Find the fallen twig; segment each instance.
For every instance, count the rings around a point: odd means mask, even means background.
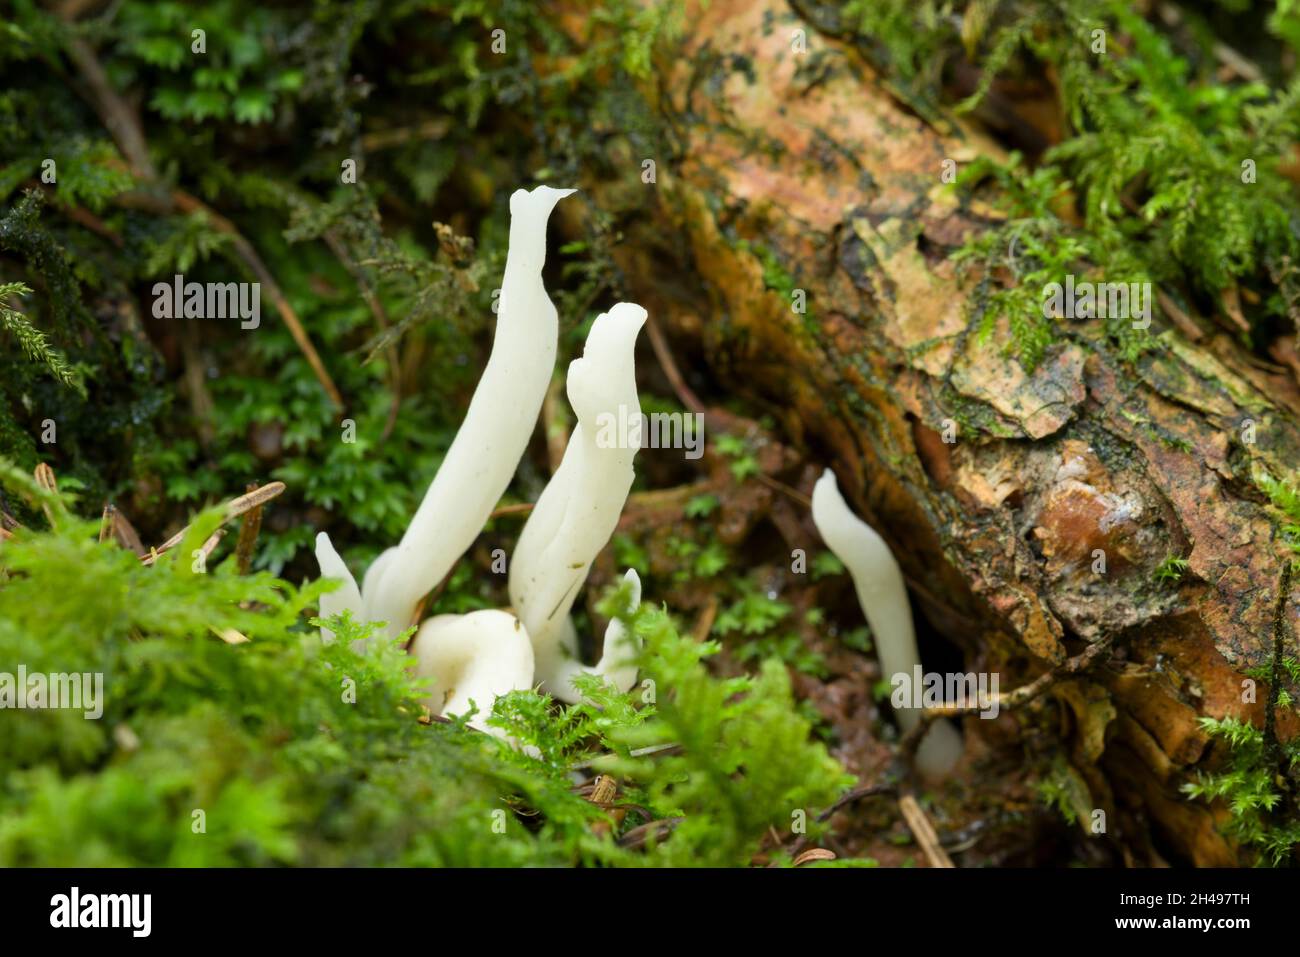
[[[666,339],[656,322],[652,314],[647,319],[645,328],[655,355],[678,399],[687,410],[693,413],[704,413],[705,406],[685,381],[676,363]]]
[[[912,794],[902,794],[898,800],[898,806],[910,830],[925,854],[932,868],[955,868],[954,863],[940,845],[937,834],[931,822]]]
[[[217,528],[200,547],[198,551],[201,555],[202,559],[205,563],[226,533],[225,528]]]
[[[1008,710],[1020,706],[1037,697],[1062,679],[1087,670],[1109,649],[1112,639],[1108,637],[1091,644],[1084,651],[1036,678],[1027,684],[989,700],[944,705],[922,709],[919,721],[902,738],[899,745],[899,756],[910,764],[923,737],[933,721],[948,717],[957,717],[982,711],[995,703],[999,710]]]
[[[149,182],[157,180],[157,173],[150,157],[139,119],[130,105],[116,92],[90,44],[72,31],[71,20],[64,11],[64,16],[69,25],[66,48],[69,57],[75,65],[88,86],[91,102],[136,177]]]
[[[342,408],[344,404],[341,394],[328,372],[290,303],[284,295],[279,285],[252,245],[238,230],[232,222],[195,197],[179,189],[174,189],[171,194],[176,207],[184,212],[202,212],[207,216],[214,229],[229,236],[235,251],[255,275],[279,313],[322,387],[336,407]]]
[[[761,472],[754,473],[754,478],[770,488],[781,492],[799,503],[806,509],[811,509],[811,498],[790,486]]]
[[[385,309],[364,271],[352,258],[343,242],[333,230],[326,230],[322,236],[327,246],[352,277],[381,331],[386,331],[390,325]],[[402,390],[402,373],[400,360],[395,344],[389,343],[385,348],[385,355],[388,365],[389,388],[393,395],[381,438],[386,440],[392,434],[400,407]]]
[[[262,505],[259,503],[245,513],[241,522],[240,532],[236,547],[236,566],[238,574],[243,575],[247,574],[251,567],[254,549],[260,530],[262,515]],[[257,490],[257,483],[250,483],[246,489],[246,493],[251,494]]]
[[[794,858],[792,866],[798,867],[806,863],[817,861],[828,861],[837,859],[835,853],[825,848],[812,848],[803,852]]]
[[[838,799],[830,806],[821,812],[816,819],[818,823],[825,823],[836,813],[851,804],[872,796],[893,795],[899,793],[896,784],[886,783],[868,786],[850,791]],[[797,858],[804,850],[809,838],[805,835],[799,838],[790,851],[791,856]]]
[[[868,797],[897,794],[897,785],[887,783],[868,786],[850,791],[818,815],[818,823],[825,823],[836,813],[851,804]]]
[[[719,609],[719,603],[716,596],[711,596],[692,629],[692,636],[697,643],[706,641],[711,631]]]
[[[222,525],[255,508],[259,508],[285,491],[285,483],[277,481],[256,489],[227,503],[225,509]],[[143,564],[152,565],[158,557],[179,544],[191,528],[187,525],[161,545],[141,558]]]
[[[361,144],[364,151],[377,151],[401,145],[416,140],[434,140],[441,139],[449,129],[449,121],[444,118],[435,118],[412,126],[373,131],[362,135]]]
[[[668,834],[686,818],[675,817],[650,821],[631,829],[619,838],[618,845],[625,848],[641,848],[653,836],[657,839]]]
[[[124,156],[133,175],[146,184],[152,185],[158,182],[157,171],[152,163],[139,117],[126,101],[116,92],[90,44],[73,32],[74,27],[68,19],[67,52],[87,84],[91,102]],[[171,205],[184,212],[204,211],[216,230],[229,236],[236,252],[262,284],[320,383],[336,407],[343,408],[342,396],[325,367],[292,307],[256,251],[231,222],[194,197],[180,189],[172,189]]]
[[[50,493],[57,494],[57,483],[55,475],[51,467],[47,464],[42,462],[37,465],[34,471],[34,477],[36,482],[41,488]],[[57,528],[57,522],[53,510],[47,502],[42,501],[42,509],[51,528]]]
[[[110,241],[120,249],[126,245],[121,235],[110,227],[101,219],[85,208],[71,204],[62,202],[55,191],[51,190],[48,186],[34,179],[29,179],[22,185],[27,189],[36,189],[42,192],[53,207],[74,222]]]

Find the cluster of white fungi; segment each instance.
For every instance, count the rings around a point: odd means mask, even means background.
[[[435,715],[462,715],[477,708],[469,724],[484,730],[497,696],[532,687],[567,701],[577,700],[573,677],[592,672],[626,692],[636,682],[637,641],[617,618],[608,625],[601,660],[594,667],[581,664],[570,610],[595,558],[612,536],[632,485],[640,432],[631,428],[618,442],[596,442],[597,422],[638,406],[633,350],[647,311],[633,303],[619,303],[594,320],[582,356],[568,367],[567,394],[577,420],[559,465],[528,518],[509,564],[509,609],[438,615],[416,623],[420,604],[468,550],[504,494],[531,439],[552,375],[558,342],[558,316],[542,282],[548,218],[557,202],[574,191],[541,186],[511,195],[509,245],[491,354],[463,423],[400,543],[380,554],[365,573],[360,587],[324,532],[316,537],[316,556],[323,576],[342,581],[342,586],[319,600],[322,619],[349,610],[356,621],[375,623],[390,640],[418,624],[410,650],[432,691],[425,703]],[[884,541],[847,508],[829,471],[816,485],[812,517],[826,542],[849,568],[879,648],[884,672],[910,671],[918,656],[907,596],[899,569]],[[951,726],[938,721],[923,740],[917,759],[923,771],[946,771],[960,754],[960,738]],[[640,580],[629,569],[630,611],[640,604]],[[902,712],[899,721],[906,730],[918,714]]]

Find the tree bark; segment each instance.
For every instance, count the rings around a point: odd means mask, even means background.
[[[947,255],[971,233],[997,222],[996,205],[962,204],[939,180],[943,162],[999,152],[997,144],[949,117],[925,121],[896,98],[855,49],[818,31],[778,0],[716,0],[687,12],[685,34],[651,94],[670,137],[654,154],[657,182],[629,201],[626,176],[596,186],[599,204],[637,212],[617,253],[630,297],[647,306],[679,351],[725,390],[771,413],[810,460],[833,467],[850,502],[892,543],[924,618],[964,651],[966,670],[999,673],[1003,692],[1026,683],[1097,641],[1114,641],[1098,667],[1055,683],[1044,697],[1057,705],[1036,712],[1062,743],[1095,808],[1105,811],[1110,836],[1174,860],[1203,865],[1237,864],[1240,852],[1219,831],[1225,814],[1178,792],[1190,773],[1218,760],[1196,718],[1236,715],[1264,726],[1270,696],[1263,682],[1253,702],[1243,702],[1244,672],[1296,651],[1290,627],[1276,648],[1273,617],[1297,595],[1277,599],[1286,553],[1250,470],[1258,464],[1285,476],[1300,459],[1300,393],[1287,371],[1265,364],[1211,327],[1197,342],[1156,314],[1157,347],[1133,365],[1122,360],[1096,321],[1061,321],[1060,338],[1031,375],[1005,353],[1006,328],[985,340],[972,333],[970,285],[962,286]],[[966,718],[967,752],[976,768],[1009,748],[990,722]],[[1155,570],[1170,555],[1189,561],[1181,582],[1160,581]],[[1296,715],[1275,715],[1281,737],[1297,733]],[[800,29],[807,52],[794,52]]]

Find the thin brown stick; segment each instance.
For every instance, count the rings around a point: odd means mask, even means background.
[[[125,158],[132,172],[137,178],[151,182],[157,180],[157,173],[149,155],[139,118],[132,107],[116,92],[90,44],[72,32],[70,28],[66,46],[67,53],[88,86],[91,103]]]
[[[444,118],[435,118],[412,126],[373,131],[362,135],[361,144],[364,151],[378,151],[401,145],[416,140],[434,140],[441,139],[449,129],[449,121]]]
[[[628,831],[618,839],[619,847],[630,848],[639,848],[645,845],[652,835],[658,838],[668,834],[686,818],[675,817],[649,821]]]
[[[197,550],[205,563],[226,533],[225,528],[217,528],[204,542]],[[149,555],[142,557],[142,565],[152,565],[162,553],[162,549],[151,549]]]
[[[1161,309],[1187,337],[1190,341],[1195,342],[1204,338],[1204,333],[1191,317],[1163,290],[1156,289],[1157,299]]]
[[[891,783],[886,783],[867,786],[848,792],[819,814],[816,820],[820,823],[825,823],[835,814],[849,805],[869,797],[885,795],[894,795],[898,793],[898,787]],[[809,839],[807,835],[802,835],[790,850],[791,856],[797,858],[803,851]]]
[[[847,806],[869,797],[897,794],[897,785],[885,783],[873,785],[853,790],[844,795],[829,807],[819,814],[817,820],[821,823],[828,821],[833,815]]]
[[[365,273],[352,257],[343,242],[334,230],[326,230],[322,237],[328,247],[352,277],[381,331],[386,331],[390,326],[386,311],[383,305]],[[396,423],[402,396],[402,371],[400,357],[394,343],[389,343],[384,350],[388,368],[389,388],[393,395],[381,438],[385,440],[391,435]]]
[[[215,549],[226,533],[225,528],[218,528],[212,534],[200,547],[199,551],[202,557],[205,562]]]
[[[282,493],[285,489],[284,482],[273,482],[233,499],[224,506],[222,525],[255,508],[259,508]],[[159,556],[178,545],[189,531],[188,525],[155,549],[151,549],[149,554],[142,556],[142,564],[152,565]]]
[[[1215,41],[1212,46],[1213,53],[1220,62],[1239,77],[1253,83],[1263,83],[1266,79],[1261,69],[1235,49],[1220,41]],[[1159,15],[1169,27],[1179,27],[1183,21],[1183,14],[1174,3],[1161,3],[1158,8]]]
[[[719,610],[719,603],[716,596],[710,596],[708,603],[700,615],[692,629],[692,636],[696,642],[704,642],[710,633]]]
[[[121,235],[110,227],[101,219],[83,207],[62,202],[57,193],[44,184],[33,178],[24,182],[24,188],[39,190],[47,197],[54,208],[74,222],[110,241],[119,249],[124,247],[125,243]]]
[[[905,793],[898,798],[898,805],[906,823],[920,846],[931,866],[935,868],[955,868],[954,863],[939,843],[938,837],[933,825],[913,795]]]
[[[1108,637],[1091,644],[1082,652],[1036,678],[1027,684],[987,701],[947,704],[922,710],[918,721],[902,738],[899,745],[900,756],[909,763],[913,760],[917,749],[931,723],[941,718],[962,716],[983,711],[993,703],[1001,710],[1008,710],[1022,705],[1039,696],[1062,679],[1087,670],[1109,649],[1112,639]]]
[[[241,522],[239,537],[236,546],[236,565],[238,574],[243,575],[248,574],[251,567],[254,550],[259,533],[262,519],[262,505],[258,504],[245,513]],[[250,483],[246,488],[246,492],[250,494],[257,490],[257,483]]]
[[[215,230],[228,236],[235,251],[257,278],[286,325],[316,377],[334,405],[340,409],[344,404],[341,394],[330,376],[292,306],[284,295],[279,285],[250,242],[242,235],[234,224],[197,198],[179,189],[173,189],[171,196],[176,207],[183,212],[203,212]]]
[[[811,509],[811,498],[790,486],[761,472],[754,473],[754,478],[770,488],[783,493],[806,508]]]
[[[42,462],[37,465],[34,471],[34,477],[37,484],[46,491],[57,494],[57,482],[55,474],[49,465]],[[46,501],[42,501],[42,509],[51,528],[57,528],[57,522],[53,510]]]
[[[148,184],[157,183],[157,170],[152,163],[138,115],[112,86],[92,47],[82,38],[70,32],[67,41],[67,53],[87,83],[91,102],[125,158],[134,176]],[[202,211],[207,215],[214,228],[229,236],[236,252],[262,284],[323,388],[336,407],[343,408],[342,397],[287,299],[256,251],[229,220],[217,213],[201,201],[180,189],[171,190],[172,205],[184,212]]]
[[[254,489],[232,500],[225,506],[226,520],[237,517],[254,508],[262,506],[277,497],[284,492],[286,487],[283,482],[276,481]]]
[[[647,318],[645,329],[655,355],[678,399],[687,410],[693,413],[703,413],[706,407],[687,384],[676,363],[667,340],[658,326],[653,315]]]
[[[210,447],[215,436],[216,405],[207,386],[204,364],[199,348],[196,327],[190,324],[180,324],[178,336],[182,353],[185,388],[197,426],[197,436],[201,447],[206,450]]]

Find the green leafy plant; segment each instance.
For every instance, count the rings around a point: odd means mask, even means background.
[[[85,387],[79,372],[70,366],[65,357],[49,345],[45,335],[33,326],[29,319],[10,305],[11,297],[29,294],[32,290],[23,283],[2,283],[0,287],[0,327],[10,334],[27,356],[33,361],[43,365],[55,379],[85,395]]]
[[[704,518],[711,514],[719,505],[718,498],[712,494],[703,494],[692,497],[687,503],[684,512],[687,517],[694,518]]]
[[[625,696],[588,676],[580,704],[560,706],[533,691],[516,692],[501,698],[489,722],[519,743],[474,731],[463,720],[420,722],[422,688],[400,643],[382,643],[345,614],[327,622],[337,640],[322,644],[309,611],[326,584],[296,587],[266,572],[239,575],[232,556],[197,567],[191,556],[223,519],[220,509],[200,512],[180,544],[147,566],[130,552],[98,539],[98,523],[80,521],[62,497],[5,462],[0,483],[47,510],[55,525],[49,532],[24,529],[0,543],[0,661],[22,663],[28,671],[103,674],[103,718],[86,721],[81,711],[50,709],[9,713],[0,743],[0,865],[366,865],[747,864],[771,827],[790,821],[792,810],[825,808],[852,782],[817,742],[793,703],[784,667],[768,661],[755,678],[715,679],[701,662],[712,649],[680,635],[665,612],[645,606],[629,616],[625,596],[615,589],[602,606],[607,615],[618,609],[645,644],[641,686]],[[623,806],[642,809],[619,823],[572,785],[573,772],[592,766],[625,776]],[[621,844],[621,832],[659,821],[664,830],[643,850]],[[374,646],[368,653],[353,650],[365,638]],[[74,592],[79,601],[50,600]]]
[[[1173,556],[1169,556],[1162,560],[1153,573],[1154,578],[1158,581],[1171,581],[1175,582],[1180,581],[1185,571],[1190,567],[1188,560]]]
[[[1197,773],[1195,779],[1183,785],[1183,791],[1193,798],[1217,799],[1225,802],[1231,814],[1229,833],[1242,843],[1258,850],[1261,863],[1279,866],[1291,860],[1300,841],[1300,821],[1277,814],[1285,803],[1291,801],[1277,767],[1270,756],[1263,731],[1232,716],[1221,719],[1203,717],[1198,721],[1205,732],[1225,745],[1228,751],[1224,769],[1215,773]],[[1285,766],[1294,769],[1300,761],[1300,748],[1293,742],[1283,748],[1282,759]]]
[[[982,75],[973,92],[948,105],[960,113],[979,110],[999,79],[1018,80],[1051,64],[1062,136],[1029,168],[1016,159],[995,174],[1012,217],[991,231],[971,236],[962,257],[983,267],[973,316],[986,336],[996,319],[1005,317],[1010,327],[1006,345],[1029,370],[1063,334],[1058,325],[1043,317],[1040,296],[1044,284],[1094,271],[1107,281],[1150,282],[1217,309],[1222,292],[1236,286],[1262,293],[1246,315],[1251,338],[1291,313],[1297,290],[1296,194],[1282,170],[1297,132],[1300,79],[1283,71],[1257,71],[1239,82],[1225,83],[1216,71],[1215,44],[1222,40],[1200,12],[1180,9],[1174,14],[1187,28],[1169,31],[1122,0],[1058,0],[1002,3],[874,2],[847,4],[839,14],[820,13],[827,29],[848,34],[899,86],[908,103],[937,124],[943,124],[944,78],[961,59],[978,66]],[[1261,11],[1271,35],[1266,46],[1283,58],[1295,56],[1300,14],[1292,3]],[[1145,333],[1109,320],[1105,330],[1131,361],[1150,345]],[[988,163],[962,172],[968,187],[994,172]]]
[[[1064,758],[1057,756],[1046,773],[1036,781],[1034,786],[1044,804],[1056,811],[1071,826],[1087,820],[1093,803],[1089,794],[1086,783]]]
[[[646,670],[659,690],[654,717],[640,725],[618,728],[613,737],[634,751],[669,740],[682,746],[680,752],[641,757],[619,756],[602,759],[599,766],[637,781],[650,805],[671,810],[678,821],[669,838],[655,844],[655,862],[675,866],[719,864],[753,855],[767,827],[788,830],[795,812],[824,805],[853,781],[810,736],[810,723],[794,709],[786,668],[774,661],[764,662],[757,676],[722,680],[711,677],[701,661],[718,646],[698,643],[679,635],[665,612],[643,608],[634,625],[647,644]]]
[[[1256,483],[1263,490],[1271,505],[1284,517],[1280,527],[1284,541],[1291,552],[1300,556],[1300,494],[1292,483],[1272,476],[1260,470],[1255,476]],[[1300,557],[1292,559],[1293,567],[1300,571]]]
[[[731,459],[730,468],[732,474],[736,481],[741,481],[750,476],[758,474],[760,470],[757,459],[745,438],[729,434],[722,434],[715,441],[715,447],[719,453]]]
[[[743,661],[778,659],[805,674],[823,675],[827,672],[824,656],[809,647],[797,633],[777,630],[779,626],[785,623],[793,609],[789,604],[766,594],[750,580],[740,579],[736,586],[740,595],[719,613],[713,628],[721,636],[735,635],[744,636],[737,648],[737,655]]]

